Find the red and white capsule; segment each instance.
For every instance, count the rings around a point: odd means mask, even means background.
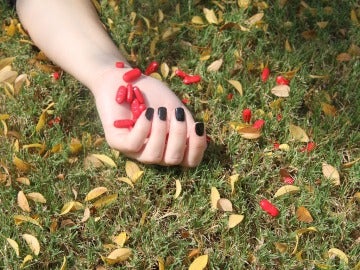
[[[279,211],[276,206],[275,206],[269,201],[265,199],[262,199],[260,202],[260,207],[270,215],[274,217],[275,217],[279,215]]]
[[[139,78],[140,78],[140,77],[142,73],[140,69],[139,68],[135,68],[130,70],[125,73],[124,72],[123,79],[124,81],[128,83],[129,83],[133,82]]]

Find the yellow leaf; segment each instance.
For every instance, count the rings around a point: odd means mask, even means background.
[[[13,158],[13,163],[19,171],[26,172],[28,172],[30,169],[31,168],[30,165],[19,158],[15,156]]]
[[[219,22],[218,19],[215,14],[215,12],[211,9],[212,10],[205,8],[203,8],[203,11],[205,15],[205,17],[208,22],[208,23],[212,24],[216,24],[216,26]]]
[[[87,221],[90,217],[91,213],[89,208],[87,206],[84,210],[83,217],[80,222],[83,223]]]
[[[242,137],[246,139],[259,139],[257,138],[261,137],[261,133],[259,129],[251,127],[244,127],[236,130],[238,131],[238,132],[241,136]]]
[[[26,197],[31,200],[35,202],[44,203],[46,203],[46,200],[44,196],[40,193],[36,192],[34,192],[26,194]]]
[[[42,227],[37,220],[34,219],[28,216],[20,215],[15,215],[14,218],[15,224],[18,225],[19,225],[24,222],[28,222],[38,226],[41,227]]]
[[[163,258],[162,257],[158,257],[157,259],[158,263],[158,270],[165,270],[165,262]]]
[[[212,210],[216,210],[218,209],[217,207],[217,203],[220,198],[220,195],[216,187],[211,187],[211,193],[210,197],[211,201],[211,208]]]
[[[293,255],[296,254],[300,238],[301,235],[305,233],[316,232],[317,232],[317,229],[314,227],[309,227],[307,228],[299,229],[295,231],[296,235],[295,234],[296,239],[296,243],[294,248],[291,254]]]
[[[237,0],[237,3],[240,8],[247,9],[249,6],[251,2],[251,0]]]
[[[337,257],[346,264],[348,264],[348,258],[346,254],[341,250],[336,248],[331,248],[330,250],[329,248],[328,254],[330,258],[332,258],[336,256]]]
[[[360,161],[360,158],[356,158],[355,160],[345,163],[342,165],[344,168],[349,168],[353,166],[353,165],[359,161]]]
[[[325,115],[331,116],[335,116],[336,115],[336,111],[337,111],[335,106],[322,102],[321,101],[321,105],[322,111],[323,111]]]
[[[235,183],[239,180],[239,174],[233,174],[235,175],[231,175],[229,181],[230,179],[231,193],[232,194],[234,194],[235,190],[235,185],[234,187]]]
[[[22,236],[26,242],[29,247],[36,256],[39,255],[40,251],[40,244],[37,238],[30,234],[23,234]]]
[[[65,203],[61,210],[60,215],[64,215],[68,213],[73,209],[75,202],[76,201],[71,201],[66,203]]]
[[[156,79],[160,81],[162,81],[162,79],[161,75],[157,72],[154,72],[149,75],[149,76]]]
[[[130,178],[133,183],[136,183],[141,176],[143,175],[143,171],[141,171],[138,165],[134,162],[130,161],[126,161],[125,168],[126,173],[129,178]]]
[[[203,25],[205,24],[203,20],[200,16],[193,16],[191,20],[191,23],[199,25]]]
[[[289,40],[287,39],[286,38],[285,45],[285,50],[288,52],[292,52],[293,50],[291,45],[290,44]]]
[[[65,256],[63,258],[63,262],[61,266],[60,270],[66,270],[67,268],[67,260]]]
[[[164,14],[162,10],[160,8],[158,11],[158,22],[161,23],[163,22],[164,18]]]
[[[303,222],[309,223],[313,222],[313,219],[310,213],[304,206],[300,206],[296,211],[296,216],[298,221]]]
[[[160,67],[161,75],[165,78],[167,78],[169,74],[170,70],[169,66],[165,63],[162,63]]]
[[[110,265],[113,265],[120,262],[126,261],[131,255],[131,250],[127,248],[118,248],[113,251],[106,257],[102,257],[103,261]]]
[[[82,149],[82,145],[80,141],[78,139],[74,138],[73,138],[70,143],[69,148],[71,154],[75,155],[79,153]]]
[[[134,188],[134,184],[133,183],[129,178],[125,177],[120,177],[118,178],[117,179],[117,180],[128,184],[129,185],[133,188]]]
[[[300,191],[300,188],[296,186],[292,185],[287,185],[280,187],[276,193],[275,192],[274,198],[284,195],[288,194],[292,194]]]
[[[228,81],[231,85],[235,87],[235,89],[239,92],[240,96],[243,96],[243,90],[242,85],[239,81],[233,80],[228,80]]]
[[[249,25],[253,25],[261,21],[264,15],[264,13],[262,12],[260,13],[258,13],[254,15],[247,20],[247,22]]]
[[[293,138],[294,139],[301,142],[309,142],[309,138],[305,131],[300,127],[295,125],[290,124],[289,128],[290,134]]]
[[[210,64],[207,68],[207,71],[210,72],[215,72],[219,70],[223,63],[223,59],[222,58],[217,60],[216,60]]]
[[[35,129],[37,133],[38,132],[44,127],[46,122],[46,118],[47,112],[45,111],[43,111],[40,116],[37,124]]]
[[[189,267],[189,270],[204,270],[208,263],[208,254],[197,257],[194,261],[193,261]]]
[[[101,11],[101,6],[99,2],[97,1],[99,0],[91,0],[98,13],[102,12]]]
[[[348,53],[353,56],[360,56],[360,47],[354,44],[351,44],[348,50]]]
[[[92,200],[100,196],[108,191],[109,190],[105,187],[98,187],[93,189],[86,195],[85,200],[85,202]]]
[[[279,147],[279,149],[286,152],[290,150],[290,146],[287,144],[280,144]]]
[[[6,58],[0,59],[0,70],[1,70],[5,67],[11,65],[13,61],[14,61],[16,57],[8,57]]]
[[[14,94],[18,95],[24,82],[28,81],[27,76],[27,74],[22,74],[20,75],[16,78],[16,79],[14,83]]]
[[[20,269],[24,268],[26,264],[27,263],[33,259],[34,258],[30,255],[26,255],[24,259],[23,260],[23,261],[20,266]]]
[[[125,243],[128,238],[127,234],[125,233],[127,232],[121,232],[119,235],[112,237],[112,241],[118,245],[119,247],[123,247]]]
[[[176,191],[174,197],[174,199],[177,199],[181,193],[182,189],[182,188],[181,184],[179,180],[177,180],[175,181],[176,185]]]
[[[290,87],[287,85],[278,85],[276,86],[271,89],[271,93],[275,95],[275,96],[282,97],[289,97],[290,91]]]
[[[316,23],[320,29],[324,29],[328,24],[328,21],[321,21]]]
[[[113,195],[109,195],[102,198],[98,200],[93,203],[93,206],[98,209],[99,208],[101,208],[106,206],[112,203],[117,200],[118,194],[111,194]]]
[[[19,247],[16,241],[10,238],[6,238],[7,241],[14,250],[17,256],[19,257]]]
[[[228,227],[229,229],[234,227],[243,221],[244,217],[244,215],[232,214],[229,217],[228,223]]]
[[[356,25],[359,25],[359,21],[357,17],[356,11],[353,9],[352,9],[350,14],[350,18],[352,22]]]
[[[10,118],[10,115],[8,114],[0,114],[0,120],[6,120]]]
[[[220,210],[225,211],[229,211],[229,212],[233,211],[233,209],[231,201],[225,198],[220,198],[217,202],[217,208]]]
[[[17,201],[18,205],[23,211],[27,212],[31,212],[30,205],[29,207],[28,201],[23,191],[19,191],[17,197]]]
[[[325,178],[331,181],[332,184],[336,186],[340,185],[340,177],[339,173],[336,168],[324,162],[322,165],[322,172]]]
[[[93,154],[91,155],[98,159],[106,165],[108,165],[110,167],[116,167],[116,163],[109,157],[103,154]]]
[[[287,251],[288,245],[286,243],[282,243],[276,242],[275,244],[275,248],[281,253],[285,253]]]

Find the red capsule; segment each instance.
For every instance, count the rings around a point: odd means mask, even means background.
[[[189,103],[190,102],[188,98],[183,98],[182,101],[183,104],[185,105]]]
[[[280,75],[281,76],[277,76],[276,79],[276,83],[279,85],[289,85],[290,81],[284,77]]]
[[[250,109],[247,108],[243,110],[242,113],[242,118],[244,122],[249,123],[251,119],[252,113]]]
[[[134,99],[131,103],[131,111],[133,115],[133,118],[136,119],[140,116],[141,112],[139,108],[140,103],[139,102],[137,99]]]
[[[265,67],[262,72],[261,77],[262,82],[266,82],[268,80],[270,73],[270,69],[267,67]]]
[[[119,61],[115,63],[115,66],[118,68],[124,68],[125,65],[124,62]]]
[[[282,114],[277,114],[276,119],[279,123],[282,119]]]
[[[253,124],[253,128],[257,129],[261,129],[265,123],[266,122],[262,119],[260,119],[256,120]]]
[[[144,98],[139,88],[135,86],[134,85],[133,90],[136,98],[139,102],[140,103],[144,103]]]
[[[114,126],[117,128],[129,128],[133,126],[134,126],[135,122],[133,120],[129,119],[123,119],[121,120],[115,120],[114,122]]]
[[[272,203],[265,199],[262,199],[260,202],[260,204],[261,208],[265,211],[270,215],[274,217],[275,217],[279,215],[279,211]]]
[[[157,71],[158,67],[159,67],[159,63],[155,61],[154,61],[150,63],[146,69],[144,73],[144,74],[148,76],[149,75]]]
[[[131,84],[128,84],[127,87],[127,93],[126,100],[130,105],[131,103],[134,99],[134,92],[133,88]]]
[[[183,79],[183,83],[186,84],[190,84],[197,83],[201,81],[201,76],[199,75],[188,75]]]
[[[314,142],[308,142],[307,145],[300,149],[300,152],[308,152],[308,153],[314,150],[316,146],[316,143]]]
[[[59,80],[60,79],[60,75],[59,72],[54,72],[52,75],[53,79],[55,80]]]
[[[233,98],[233,93],[229,93],[227,96],[227,100],[232,100]]]
[[[127,98],[127,91],[128,93],[127,87],[123,86],[120,86],[118,89],[116,96],[116,101],[118,104],[122,104]]]
[[[139,78],[140,78],[141,74],[142,74],[140,69],[139,68],[135,68],[130,70],[125,73],[124,72],[123,79],[124,81],[129,83],[133,82]]]
[[[178,68],[175,72],[175,75],[183,79],[187,76],[189,75],[187,74],[183,71],[179,69]]]
[[[141,113],[147,109],[145,108],[147,108],[145,104],[144,105],[143,103],[139,105],[139,109],[140,113]]]
[[[273,144],[274,150],[279,150],[280,144],[278,142],[274,142]]]
[[[290,176],[284,176],[283,178],[283,182],[287,184],[292,185],[294,183],[294,179]]]

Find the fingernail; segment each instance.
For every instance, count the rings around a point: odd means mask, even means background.
[[[167,109],[164,107],[159,107],[158,110],[158,115],[160,120],[165,121],[167,117]]]
[[[197,122],[195,125],[195,131],[198,136],[203,136],[204,132],[204,123],[200,122]]]
[[[154,109],[152,108],[147,108],[145,114],[146,119],[150,121],[152,120],[154,112]]]
[[[185,112],[183,108],[179,107],[175,109],[175,114],[176,120],[181,121],[185,121]]]

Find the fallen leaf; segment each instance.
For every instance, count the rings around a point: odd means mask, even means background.
[[[190,251],[187,256],[189,259],[190,259],[196,256],[200,253],[201,249],[199,248],[194,249],[190,250]]]
[[[33,260],[33,256],[29,255],[26,255],[23,260],[23,261],[20,266],[20,269],[24,268],[26,264],[32,260]]]
[[[322,102],[321,101],[321,105],[322,111],[323,111],[325,115],[331,116],[335,116],[337,111],[335,106]]]
[[[38,132],[42,129],[44,128],[46,121],[47,112],[45,111],[43,111],[40,116],[38,120],[37,124],[35,128],[36,132]]]
[[[165,270],[165,262],[163,258],[162,257],[158,257],[157,259],[158,263],[158,270]]]
[[[279,147],[280,150],[287,152],[290,150],[290,146],[287,144],[280,144]]]
[[[233,209],[231,201],[225,198],[220,198],[217,202],[217,208],[222,211],[229,211],[229,212],[233,211]]]
[[[275,95],[275,96],[282,97],[289,97],[290,89],[291,88],[287,85],[283,84],[284,85],[278,85],[274,87],[271,89],[271,93]]]
[[[241,136],[242,137],[246,139],[257,139],[262,136],[261,135],[260,129],[252,127],[245,127],[237,130],[238,132]]]
[[[15,215],[14,217],[14,221],[16,225],[19,225],[24,222],[28,222],[38,226],[42,228],[42,227],[38,221],[28,216],[20,215]]]
[[[177,199],[181,193],[182,189],[182,188],[181,184],[179,180],[177,180],[175,181],[176,185],[176,191],[174,197],[174,199]]]
[[[207,71],[210,72],[215,72],[219,70],[223,63],[223,59],[222,58],[217,60],[216,60],[210,64],[207,68]]]
[[[75,203],[75,201],[71,201],[66,203],[65,203],[61,210],[60,215],[64,215],[70,212],[72,209]]]
[[[360,56],[360,47],[354,44],[351,44],[348,50],[348,53],[352,56]]]
[[[116,163],[109,157],[103,154],[93,154],[91,155],[98,159],[106,165],[110,167],[117,167]]]
[[[289,128],[290,134],[292,137],[294,139],[301,142],[309,142],[309,138],[305,131],[300,127],[295,125],[290,124]]]
[[[87,206],[84,210],[83,217],[80,222],[83,223],[85,222],[90,218],[91,214],[90,210]]]
[[[357,16],[356,12],[353,8],[350,13],[350,18],[353,24],[358,25],[359,25],[359,21],[357,17]]]
[[[30,164],[29,164],[25,162],[19,158],[15,156],[13,158],[13,163],[19,171],[25,172],[25,173],[29,171],[31,167]]]
[[[129,178],[125,177],[120,177],[116,179],[118,180],[118,181],[126,183],[129,185],[133,188],[134,188],[134,184],[133,183]]]
[[[113,251],[106,257],[102,257],[103,261],[110,265],[112,265],[125,261],[130,257],[132,253],[130,249],[128,248],[118,248]]]
[[[93,203],[93,206],[98,209],[99,208],[105,207],[106,206],[112,203],[117,200],[118,195],[117,193],[115,194],[109,195],[102,198],[98,200]]]
[[[326,163],[323,163],[322,166],[322,172],[324,177],[329,180],[332,184],[336,186],[340,185],[340,177],[339,173],[336,168]]]
[[[291,194],[296,193],[300,191],[300,188],[296,186],[292,185],[287,185],[280,187],[274,195],[274,199],[275,198],[288,194]]]
[[[309,223],[313,222],[313,219],[309,211],[304,206],[300,206],[296,211],[296,216],[298,221],[303,222]]]
[[[331,248],[330,250],[329,248],[328,254],[330,258],[332,258],[336,256],[337,257],[343,262],[346,264],[348,264],[348,258],[346,254],[341,250],[336,248]]]
[[[328,21],[321,21],[316,23],[317,25],[320,29],[324,29],[328,24]]]
[[[336,60],[340,62],[347,62],[351,60],[352,58],[352,56],[348,53],[339,53],[341,54],[337,55]]]
[[[191,23],[199,25],[203,25],[205,24],[203,20],[200,16],[193,16],[191,20]]]
[[[291,254],[293,255],[296,254],[300,238],[304,233],[318,232],[318,230],[314,227],[307,227],[309,228],[305,228],[299,229],[295,231],[296,235],[295,234],[296,239],[296,243],[294,248]]]
[[[30,234],[23,234],[22,236],[26,242],[27,244],[34,254],[34,255],[38,256],[40,252],[40,244],[37,238],[34,236]]]
[[[130,161],[126,161],[125,168],[126,173],[129,178],[130,178],[133,183],[136,183],[138,180],[143,174],[144,173],[135,162]]]
[[[360,161],[360,158],[356,158],[355,160],[342,164],[343,167],[345,168],[349,168],[353,166],[353,165],[359,161]]]
[[[112,237],[112,241],[118,245],[119,247],[123,247],[125,243],[128,238],[127,234],[126,232],[122,232],[116,236]]]
[[[208,254],[197,257],[191,264],[188,270],[204,270],[208,263]]]
[[[63,260],[60,270],[66,270],[67,268],[67,260],[65,256],[64,255]]]
[[[231,175],[229,179],[230,184],[231,188],[231,194],[234,194],[235,190],[235,184],[239,179],[239,174],[233,174],[235,175]]]
[[[93,189],[86,195],[84,202],[85,200],[85,202],[90,201],[100,196],[108,191],[109,190],[105,187],[97,187]]]
[[[211,193],[210,197],[211,201],[211,208],[212,210],[216,210],[218,209],[217,207],[217,203],[220,198],[220,195],[216,187],[211,187]]]
[[[254,15],[247,20],[247,22],[249,25],[253,25],[261,21],[264,16],[264,13],[262,12],[260,13],[258,13]]]
[[[31,212],[31,210],[27,199],[23,191],[19,191],[17,197],[17,201],[18,205],[23,211],[27,212]]]
[[[239,92],[240,96],[243,96],[243,90],[242,85],[239,81],[233,80],[228,80],[228,81],[231,85],[235,87],[235,89]]]
[[[44,196],[40,193],[36,192],[34,192],[26,194],[26,197],[31,200],[35,202],[44,203],[46,203],[46,200]]]
[[[169,66],[165,63],[162,63],[160,67],[161,75],[165,78],[167,78],[169,74],[170,70]]]
[[[285,47],[284,45],[286,51],[288,52],[292,52],[293,50],[291,45],[290,44],[289,40],[287,39],[286,39],[285,43]]]
[[[212,10],[205,8],[203,8],[203,10],[205,17],[208,22],[208,23],[213,24],[217,24],[215,25],[219,24],[218,18],[216,16],[214,10],[210,9]]]
[[[286,243],[282,243],[276,242],[275,244],[275,248],[281,253],[285,253],[287,251],[288,245]]]
[[[244,217],[244,215],[232,214],[229,217],[228,223],[228,227],[229,229],[234,227],[243,221]]]
[[[14,250],[17,256],[19,257],[20,253],[19,252],[19,247],[18,243],[14,240],[10,238],[6,238],[7,241]]]
[[[240,8],[247,9],[249,6],[251,2],[251,0],[237,0],[237,3]]]

